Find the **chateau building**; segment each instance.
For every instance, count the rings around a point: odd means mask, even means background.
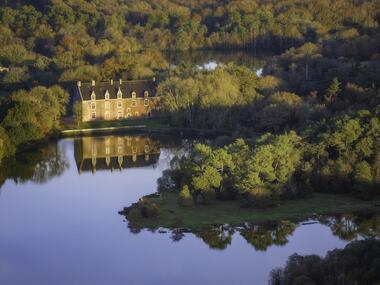
[[[154,77],[152,80],[144,80],[124,81],[121,79],[118,81],[99,82],[93,81],[89,83],[83,83],[79,81],[74,96],[74,100],[82,103],[82,122],[98,120],[117,120],[141,117],[149,117],[154,116],[159,107],[159,98],[156,94],[157,85]]]
[[[83,137],[74,141],[74,154],[77,167],[79,173],[87,172],[89,171],[94,173],[100,170],[120,170],[129,168],[142,167],[153,165],[158,161],[160,154],[160,150],[158,142],[146,136],[123,136],[117,135],[113,136]]]

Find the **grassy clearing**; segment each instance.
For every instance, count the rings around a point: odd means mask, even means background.
[[[199,229],[210,225],[223,224],[238,225],[246,222],[259,224],[264,222],[288,219],[297,219],[306,218],[316,214],[332,214],[345,213],[359,211],[380,211],[380,197],[372,201],[361,201],[348,196],[328,194],[315,194],[313,198],[300,200],[279,201],[277,206],[265,209],[260,209],[242,208],[240,201],[216,201],[209,205],[196,206],[189,208],[179,207],[177,200],[178,194],[173,194],[165,193],[160,196],[155,196],[145,197],[144,200],[155,203],[159,209],[159,216],[154,218],[134,218],[132,222],[140,227],[154,229],[160,227],[170,228],[177,227],[183,227],[193,229]]]

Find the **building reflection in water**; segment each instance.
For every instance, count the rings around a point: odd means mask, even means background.
[[[146,136],[135,136],[113,135],[111,136],[87,137],[83,137],[74,141],[74,150],[77,167],[79,173],[91,171],[94,173],[100,170],[120,170],[128,168],[140,167],[157,164],[160,154],[160,150],[158,141]]]

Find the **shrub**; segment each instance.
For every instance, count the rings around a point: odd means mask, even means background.
[[[259,207],[264,207],[268,206],[273,203],[271,201],[272,195],[271,191],[267,188],[263,186],[256,186],[251,189],[244,192],[244,197],[247,203],[246,205],[248,206]]]
[[[130,222],[133,222],[142,218],[141,212],[140,210],[136,208],[133,208],[131,209],[126,212],[125,211],[126,216]]]
[[[144,218],[150,218],[157,217],[159,213],[159,211],[157,205],[154,203],[149,202],[145,201],[141,201],[143,202],[139,202],[139,206],[141,214]]]
[[[186,185],[184,185],[180,193],[179,194],[178,203],[179,201],[180,206],[186,207],[190,207],[194,205],[194,201],[191,193],[188,186]]]
[[[372,199],[375,194],[375,192],[372,185],[373,180],[371,167],[366,161],[362,161],[356,165],[354,173],[354,195],[362,199],[367,200]]]
[[[159,210],[156,204],[146,201],[141,201],[138,203],[138,207],[140,210],[141,215],[145,218],[150,218],[158,216],[159,212]]]

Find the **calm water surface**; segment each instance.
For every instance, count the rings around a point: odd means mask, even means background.
[[[164,142],[157,139],[141,136],[111,136],[107,137],[61,140],[30,154],[25,154],[16,161],[9,162],[3,170],[0,197],[0,284],[71,284],[261,284],[266,284],[270,270],[278,266],[283,266],[288,256],[294,253],[323,255],[329,250],[343,247],[348,242],[333,234],[331,226],[318,223],[305,225],[299,224],[288,235],[282,245],[269,244],[260,250],[238,232],[233,233],[231,242],[224,250],[210,248],[205,241],[194,234],[188,232],[180,241],[174,242],[170,233],[154,233],[144,230],[137,234],[132,233],[118,211],[136,201],[143,196],[156,191],[156,180],[168,166],[171,157],[182,148],[181,143],[169,139]]]

